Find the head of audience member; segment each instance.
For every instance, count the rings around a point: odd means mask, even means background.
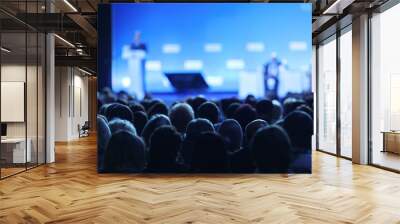
[[[162,114],[168,116],[168,108],[165,104],[161,102],[158,102],[156,103],[152,106],[150,107],[148,111],[148,115],[150,118],[154,115],[158,114]]]
[[[222,111],[225,116],[227,116],[227,110],[230,105],[234,103],[239,103],[240,105],[241,101],[239,99],[232,97],[231,98],[227,98],[223,99],[220,100],[220,104]]]
[[[204,103],[208,101],[207,100],[204,96],[199,95],[201,96],[197,96],[192,99],[193,100],[188,101],[188,104],[191,105],[191,106],[193,110],[196,114],[197,116],[197,113],[196,113],[199,106]]]
[[[257,100],[255,96],[251,94],[247,96],[244,101],[245,104],[249,104],[250,105],[254,108],[256,107]]]
[[[245,130],[245,128],[247,125],[247,124],[256,119],[257,119],[257,113],[256,111],[251,105],[247,104],[242,104],[235,112],[233,118],[238,121],[241,126],[242,130]]]
[[[302,111],[297,111],[297,110],[287,115],[283,122],[283,126],[290,138],[293,146],[296,152],[311,152],[311,140],[313,132],[313,122],[311,117],[306,113]]]
[[[171,123],[168,117],[162,114],[157,114],[153,116],[152,116],[143,129],[141,135],[143,138],[145,142],[146,146],[149,146],[149,142],[151,134],[153,133],[155,129],[163,125],[171,125]]]
[[[104,115],[98,114],[97,113],[97,118],[100,118],[104,120],[106,124],[108,124],[108,120],[107,119]]]
[[[146,111],[143,106],[139,103],[133,102],[131,102],[129,106],[130,110],[131,108],[132,113],[134,113],[138,111],[141,111],[146,112]]]
[[[203,118],[207,119],[214,124],[219,122],[219,109],[217,105],[214,103],[209,101],[200,105],[197,110],[197,117],[199,118]]]
[[[242,105],[239,103],[233,103],[229,105],[226,111],[225,116],[227,118],[233,118],[236,110]]]
[[[229,172],[229,164],[227,151],[225,147],[225,143],[222,137],[218,133],[212,132],[202,132],[195,140],[193,155],[191,166],[191,171],[198,173],[220,173]]]
[[[262,99],[258,101],[256,105],[256,109],[258,116],[258,118],[262,119],[268,122],[271,122],[272,112],[273,104],[271,100],[266,99]]]
[[[272,110],[271,119],[270,123],[272,124],[276,122],[282,118],[282,116],[283,110],[280,102],[276,100],[273,100],[272,103],[273,105]]]
[[[110,139],[106,150],[104,156],[104,172],[142,172],[144,169],[146,164],[145,151],[145,147],[143,142],[140,137],[136,136],[129,132],[125,131],[118,131],[112,135]]]
[[[141,111],[137,111],[135,112],[134,113],[134,122],[133,122],[135,127],[138,134],[141,134],[148,120],[147,114],[145,112]]]
[[[289,138],[286,133],[281,127],[274,125],[270,126],[264,127],[257,131],[252,141],[250,146],[253,156],[258,172],[263,173],[287,173],[293,158],[293,154],[291,150],[291,146]]]
[[[109,121],[110,121],[115,118],[118,118],[126,120],[130,122],[133,122],[133,114],[131,110],[130,110],[128,106],[117,103],[112,103],[114,104],[109,105],[106,110],[106,114],[105,114],[108,120]]]
[[[305,105],[300,105],[300,106],[296,108],[296,110],[305,112],[306,113],[312,118],[313,118],[313,111],[309,106]]]
[[[190,105],[186,103],[178,103],[173,106],[172,107],[169,113],[169,117],[173,126],[176,128],[179,133],[185,133],[188,123],[194,119],[195,117],[194,111]]]
[[[98,115],[97,118],[97,123],[98,143],[98,169],[100,169],[103,167],[103,163],[104,155],[106,148],[110,138],[111,138],[111,132],[106,121],[105,122],[104,118],[100,117],[102,115]]]
[[[241,148],[243,139],[243,132],[240,125],[236,120],[232,119],[227,119],[223,121],[218,129],[219,134],[223,137],[227,144],[227,149],[229,153],[235,152]]]
[[[264,120],[260,119],[256,119],[248,124],[245,129],[245,133],[246,143],[249,144],[257,131],[261,128],[268,126],[268,122],[267,122]]]
[[[305,104],[306,103],[302,100],[301,100],[294,98],[290,97],[286,99],[285,99],[283,104],[284,110],[284,116],[288,115],[290,113],[295,110],[297,110],[295,109],[301,105]]]
[[[214,132],[215,130],[213,125],[209,120],[201,118],[196,118],[188,123],[184,140],[181,151],[181,155],[184,163],[186,166],[190,166],[192,159],[192,155],[194,148],[195,140],[197,136],[204,132]]]
[[[175,173],[180,171],[178,167],[177,160],[177,156],[181,146],[182,140],[180,133],[177,132],[173,126],[168,126],[164,125],[156,129],[153,133],[150,138],[150,143],[149,158],[148,171],[155,172],[162,172]]]
[[[99,108],[98,114],[105,116],[106,116],[106,114],[107,108],[112,104],[103,104],[102,106],[101,104],[100,110]]]
[[[133,135],[137,135],[136,129],[135,129],[134,125],[130,122],[126,120],[118,119],[120,118],[116,118],[111,121],[110,121],[108,125],[109,125],[110,130],[112,134],[116,133],[118,131],[123,130],[132,133]]]

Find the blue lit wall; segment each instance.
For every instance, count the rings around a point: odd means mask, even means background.
[[[148,47],[145,84],[148,91],[153,92],[172,92],[173,90],[164,76],[164,72],[198,71],[202,73],[211,86],[211,91],[220,92],[237,92],[240,72],[261,73],[265,64],[271,59],[271,54],[275,53],[279,59],[286,63],[285,68],[286,78],[283,78],[282,91],[298,90],[304,87],[305,83],[299,83],[300,77],[310,74],[311,54],[311,4],[302,4],[298,3],[286,4],[240,3],[157,3],[127,4],[112,4],[112,86],[115,91],[124,90],[131,91],[127,82],[122,82],[128,71],[128,62],[122,58],[122,50],[124,46],[132,43],[135,32],[140,31],[142,41]],[[298,78],[291,79],[291,75]]]

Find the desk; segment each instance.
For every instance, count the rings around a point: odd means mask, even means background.
[[[390,152],[398,154],[400,154],[400,131],[385,131],[380,133],[383,133],[383,152]]]
[[[31,139],[28,138],[25,142],[25,138],[7,138],[5,139],[1,139],[1,156],[6,162],[7,163],[12,163],[16,164],[21,163],[31,162]],[[27,141],[27,146],[26,148],[25,146]]]

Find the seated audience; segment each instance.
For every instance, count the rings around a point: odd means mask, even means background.
[[[134,112],[134,120],[133,122],[135,127],[138,134],[141,134],[148,120],[147,114],[143,111],[138,111]]]
[[[210,121],[206,119],[198,118],[193,120],[187,125],[187,127],[185,137],[183,142],[182,147],[180,154],[182,162],[185,166],[190,167],[190,166],[192,159],[192,155],[194,148],[195,140],[201,133],[206,132],[213,132],[215,131],[214,127]]]
[[[192,172],[199,173],[222,173],[229,172],[229,160],[227,152],[225,148],[225,143],[222,137],[218,134],[214,132],[202,132],[195,140],[192,162],[191,167]]]
[[[219,133],[224,139],[227,143],[227,149],[229,153],[232,153],[241,149],[243,137],[243,132],[240,125],[236,120],[232,119],[225,119],[221,124],[217,131],[219,132]]]
[[[149,142],[151,135],[155,129],[163,125],[171,125],[171,123],[168,117],[162,114],[157,114],[150,118],[150,119],[145,126],[141,134],[146,145],[147,148],[149,146]]]
[[[110,121],[108,125],[110,129],[112,135],[118,131],[122,130],[127,131],[133,134],[133,135],[137,135],[136,130],[132,123],[126,120],[124,120],[117,118],[115,118],[111,121]]]
[[[149,108],[148,112],[148,116],[150,119],[153,115],[162,114],[168,116],[168,107],[162,102],[157,102]]]
[[[106,150],[104,156],[104,172],[142,172],[144,169],[146,164],[145,151],[145,147],[143,142],[140,137],[136,136],[129,132],[125,131],[119,131],[114,133],[110,139]]]
[[[234,114],[233,118],[238,121],[241,126],[242,130],[245,130],[245,128],[247,125],[247,124],[256,119],[257,119],[257,113],[255,109],[251,106],[248,104],[244,104],[237,108]]]
[[[214,103],[209,101],[207,102],[205,102],[198,107],[197,112],[197,117],[199,118],[203,118],[207,119],[214,124],[218,123],[220,114],[218,106]]]
[[[177,156],[181,146],[182,138],[180,134],[171,126],[164,125],[158,128],[154,131],[150,138],[149,161],[147,169],[147,172],[168,173],[178,173],[184,171],[183,167],[177,161]]]
[[[313,131],[313,103],[312,94],[289,94],[284,98],[271,100],[264,98],[258,99],[251,94],[242,101],[234,97],[218,100],[208,99],[203,96],[196,96],[185,101],[173,100],[167,104],[158,99],[153,99],[148,93],[142,101],[123,91],[115,94],[108,87],[98,93],[98,114],[97,118],[98,136],[98,172],[136,172],[177,173],[190,171],[204,173],[256,173],[311,173],[311,138]]]
[[[259,119],[262,119],[268,122],[269,123],[271,123],[272,117],[273,104],[272,101],[266,99],[262,99],[256,103],[256,109],[258,116]]]
[[[169,113],[169,117],[173,126],[177,129],[177,131],[183,134],[186,130],[186,128],[189,122],[193,120],[195,117],[194,111],[190,105],[186,103],[176,103],[171,109]]]
[[[131,110],[130,110],[128,106],[120,104],[121,103],[111,103],[105,110],[105,116],[107,117],[108,121],[110,121],[115,118],[118,118],[126,120],[130,122],[133,122],[133,114]]]
[[[257,172],[262,173],[288,173],[292,160],[293,154],[291,150],[291,146],[289,138],[285,131],[281,127],[274,125],[270,126],[264,127],[257,131],[252,141],[250,146],[256,166]]]
[[[106,121],[103,119],[101,115],[98,115],[97,118],[97,123],[98,143],[98,170],[100,170],[103,166],[103,162],[104,154],[110,138],[111,138],[111,132]]]

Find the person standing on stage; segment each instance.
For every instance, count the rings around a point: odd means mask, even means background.
[[[277,97],[278,95],[279,85],[280,80],[279,79],[280,67],[283,63],[277,58],[276,53],[272,53],[271,58],[271,59],[264,67],[264,74],[265,90],[266,88],[265,94],[273,97]]]
[[[138,99],[142,99],[145,95],[146,92],[145,87],[145,61],[147,53],[147,47],[145,43],[141,42],[141,31],[135,31],[133,43],[129,45],[125,45],[123,49],[122,58],[128,61],[129,72],[128,73],[128,79],[129,81],[124,84],[127,89],[129,93],[135,94]]]

